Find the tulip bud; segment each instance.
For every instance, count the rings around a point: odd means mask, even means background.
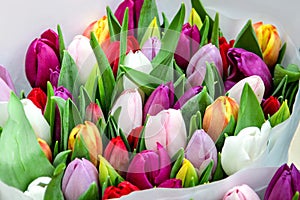
[[[74,158],[76,159],[69,163],[65,171],[62,181],[62,189],[64,196],[66,200],[71,200],[78,199],[83,193],[87,191],[91,184],[96,183],[98,189],[99,189],[98,182],[98,172],[95,166],[89,161],[83,158],[82,159]]]
[[[85,124],[79,124],[75,127],[72,130],[69,137],[68,144],[68,148],[73,151],[74,151],[75,145],[76,140],[82,140],[89,153],[90,157],[90,161],[96,166],[98,165],[98,155],[102,155],[102,141],[100,133],[96,125],[93,123],[89,121],[85,121]]]
[[[269,69],[273,69],[278,59],[279,54],[281,46],[281,39],[277,30],[275,26],[270,24],[263,24],[263,22],[258,22],[252,25],[255,31],[257,39],[263,54],[263,59],[269,68]]]
[[[106,16],[103,16],[102,18],[98,20],[91,23],[85,30],[83,34],[86,38],[90,39],[91,32],[93,32],[98,41],[98,42],[100,45],[104,42],[108,40],[109,40],[110,36],[108,22],[108,20]]]
[[[127,137],[128,143],[131,148],[132,152],[137,147],[140,136],[143,129],[143,126],[138,127],[133,129],[132,130]]]
[[[182,166],[178,172],[176,176],[176,179],[178,179],[182,180],[182,187],[192,187],[197,185],[199,181],[199,179],[197,173],[197,172],[192,164],[189,160],[185,159],[184,158]]]
[[[12,91],[15,92],[15,89],[10,75],[6,69],[0,65],[0,92],[1,90],[0,97],[0,101],[9,101],[10,95],[10,94]]]
[[[112,108],[111,113],[114,114],[117,109],[121,107],[121,111],[118,120],[119,129],[120,127],[126,135],[127,136],[131,131],[133,129],[142,125],[142,99],[140,94],[137,89],[130,89],[128,90],[124,90],[120,96],[118,98],[114,104]]]
[[[262,79],[258,76],[257,75],[253,75],[243,79],[238,82],[227,92],[229,97],[233,98],[239,105],[243,89],[246,83],[248,83],[251,88],[256,96],[259,103],[261,103],[264,95],[265,89],[264,83]]]
[[[193,87],[187,90],[177,101],[174,105],[173,108],[175,109],[179,109],[190,99],[196,95],[200,92],[202,91],[203,87],[201,86],[197,86]]]
[[[200,32],[196,25],[191,26],[189,23],[187,23],[183,25],[179,40],[177,46],[174,56],[175,60],[179,67],[180,67],[185,70],[186,69],[188,65],[190,60],[197,51],[198,51],[200,42]]]
[[[148,61],[152,61],[156,55],[157,55],[160,50],[161,46],[161,41],[156,37],[152,37],[145,41],[145,42],[141,50],[144,55],[150,60]]]
[[[230,121],[230,117],[233,116],[236,121],[237,119],[239,107],[239,106],[235,100],[229,97],[225,96],[220,96],[210,105],[206,108],[203,119],[203,128],[206,132],[213,140],[215,142],[229,122]]]
[[[39,138],[38,139],[39,145],[40,145],[44,153],[50,162],[52,162],[52,153],[50,148],[48,144],[43,140]]]
[[[217,164],[217,150],[215,144],[208,134],[203,130],[196,130],[190,140],[185,150],[185,157],[192,163],[195,168],[199,170],[200,174],[207,166],[211,161],[212,160],[214,161],[213,172],[215,171]]]
[[[196,25],[199,31],[200,29],[201,31],[201,28],[203,24],[201,19],[199,15],[195,9],[193,8],[192,8],[189,18],[188,23],[189,21],[189,24],[193,26],[194,25]]]
[[[119,183],[117,187],[113,186],[110,186],[106,188],[102,199],[105,200],[110,199],[119,198],[123,196],[132,193],[130,192],[138,191],[139,189],[139,188],[127,181],[122,181],[124,182]]]
[[[105,158],[100,155],[99,156],[100,161],[99,168],[99,174],[100,186],[103,187],[105,183],[106,185],[107,183],[107,181],[113,184],[114,185],[118,185],[116,184],[123,182],[121,181],[125,181],[124,180],[116,171],[112,166]],[[110,180],[107,180],[108,179]]]
[[[31,182],[28,187],[26,191],[24,193],[25,195],[30,197],[34,200],[37,200],[44,199],[44,197],[48,184],[50,183],[51,179],[50,177],[38,177],[38,178]]]
[[[86,121],[90,121],[94,123],[95,124],[97,124],[100,119],[103,119],[105,122],[104,117],[104,116],[100,106],[96,103],[91,102],[87,107],[86,110],[85,119]]]
[[[276,113],[279,109],[281,105],[279,101],[276,97],[272,96],[269,97],[269,98],[265,100],[262,104],[263,111],[266,119],[269,117],[267,116],[271,116]]]
[[[116,137],[111,139],[108,144],[104,152],[104,156],[109,163],[120,173],[122,172],[126,172],[129,162],[129,155],[126,147],[121,137],[119,136]]]
[[[285,100],[282,104],[277,112],[271,116],[270,121],[272,127],[273,127],[283,122],[289,118],[290,116],[290,112],[289,108],[287,104],[287,100]]]
[[[165,110],[166,110],[172,107],[174,103],[174,86],[172,82],[170,82],[166,84],[162,84],[155,89],[151,94],[145,104],[144,109],[144,114],[143,116],[144,120],[146,119],[147,115],[148,114],[152,116],[153,116],[159,113],[160,111]]]
[[[292,199],[295,194],[295,193],[300,191],[300,186],[299,182],[300,178],[300,173],[299,171],[293,163],[290,167],[286,164],[283,164],[282,166],[278,168],[271,180],[266,190],[264,198],[266,200],[273,200],[277,199],[288,200]]]
[[[143,37],[140,43],[141,46],[144,46],[145,42],[149,39],[152,38],[156,38],[160,39],[160,35],[161,35],[159,28],[158,21],[157,23],[157,19],[155,16],[154,18],[151,22],[147,29],[146,28],[146,32],[145,32]]]
[[[247,167],[260,158],[263,154],[267,148],[268,141],[271,128],[269,121],[267,121],[262,125],[261,130],[256,127],[248,127],[243,129],[239,132],[237,136],[232,136],[226,137],[224,145],[222,149],[221,163],[224,170],[227,175],[231,175],[238,171]],[[256,148],[250,148],[248,147],[255,147]]]
[[[223,67],[222,60],[219,49],[215,46],[210,43],[200,48],[191,59],[187,68],[186,72],[188,80],[188,84],[189,83],[191,87],[198,86],[202,85],[203,82],[205,77],[206,71],[206,62],[210,63],[214,63],[221,77],[223,76]]]
[[[223,72],[225,77],[229,76],[228,75],[228,69],[229,65],[227,55],[228,50],[233,47],[234,43],[234,40],[230,40],[229,43],[227,42],[225,37],[220,37],[219,40],[219,46],[220,54],[222,59],[223,67]]]
[[[44,91],[39,88],[33,88],[27,96],[27,98],[31,100],[37,107],[41,109],[42,113],[43,113],[47,102],[47,96]]]
[[[256,194],[254,190],[247,185],[246,184],[242,184],[244,185],[234,187],[227,191],[223,198],[223,200],[260,200],[259,196]]]
[[[50,82],[53,87],[57,87],[58,85],[59,78],[60,74],[60,69],[58,66],[54,69],[56,70],[50,69]]]
[[[40,87],[43,91],[47,91],[47,83],[50,79],[50,68],[54,71],[57,66],[60,67],[59,54],[59,48],[58,35],[53,31],[49,29],[42,34],[40,38],[35,39],[29,46],[26,54],[25,63],[25,68],[26,76],[29,82],[32,87]]]
[[[246,77],[248,77],[254,75],[260,76],[263,81],[265,85],[265,96],[269,94],[271,90],[272,86],[272,77],[270,72],[267,66],[261,58],[257,55],[253,53],[240,48],[230,48],[228,51],[228,56],[229,62],[232,68],[232,70],[227,79],[227,81],[231,81],[231,82],[235,83]],[[227,89],[231,89],[228,86]],[[226,86],[226,81],[225,84]]]
[[[128,168],[126,180],[132,183],[141,189],[149,189],[154,187],[169,179],[171,171],[171,160],[163,146],[157,143],[157,150],[145,150],[135,155],[132,160]]]
[[[169,179],[160,184],[158,187],[163,188],[182,188],[182,180],[173,178],[174,179]]]

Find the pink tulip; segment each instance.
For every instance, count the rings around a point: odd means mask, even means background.
[[[247,185],[243,184],[244,185],[234,187],[231,189],[224,195],[223,200],[260,200],[259,196],[255,193],[255,191]]]
[[[0,65],[0,101],[9,101],[10,95],[10,94],[12,91],[15,92],[15,89],[9,73],[8,72],[4,67]]]

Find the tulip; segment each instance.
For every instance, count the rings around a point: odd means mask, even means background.
[[[69,163],[65,171],[62,181],[62,191],[66,200],[71,200],[78,199],[83,193],[87,191],[90,186],[94,183],[99,187],[98,184],[98,172],[95,166],[89,161],[83,158],[82,159],[74,158],[76,159]]]
[[[228,75],[228,70],[229,64],[228,60],[227,55],[228,50],[233,47],[235,41],[234,40],[230,40],[229,43],[227,41],[225,37],[220,37],[219,40],[219,48],[222,60],[223,66],[223,72],[225,77],[229,76]]]
[[[1,90],[0,97],[0,101],[9,101],[10,95],[10,94],[12,91],[15,92],[15,88],[13,83],[11,79],[11,77],[9,73],[4,67],[0,65],[0,92]]]
[[[198,51],[200,42],[200,32],[197,26],[195,25],[192,26],[188,23],[187,23],[183,25],[182,29],[177,46],[174,57],[176,62],[178,66],[185,70],[189,64],[189,62],[195,53]]]
[[[237,136],[230,136],[225,139],[224,145],[222,149],[221,163],[224,170],[227,175],[231,175],[238,171],[247,167],[260,158],[261,155],[266,151],[270,132],[272,128],[268,120],[262,125],[261,130],[256,127],[248,127],[243,129],[239,132]]]
[[[269,97],[269,98],[265,100],[262,104],[263,111],[266,119],[267,118],[269,117],[267,116],[271,116],[276,113],[279,109],[281,105],[279,101],[276,97],[272,96]]]
[[[55,70],[55,68],[60,66],[59,53],[59,48],[58,35],[50,29],[41,34],[41,38],[34,39],[28,48],[26,55],[25,62],[25,68],[26,76],[29,82],[32,87],[40,87],[43,91],[47,91],[47,83],[50,79],[50,69]]]
[[[36,200],[44,199],[44,197],[47,187],[51,180],[51,178],[49,177],[38,177],[38,178],[31,182],[28,187],[26,191],[23,193],[27,196],[31,197],[31,199]]]
[[[232,68],[231,74],[229,74],[229,76],[227,80],[235,83],[246,77],[253,76],[251,75],[256,75],[260,76],[263,81],[265,85],[265,96],[269,94],[271,90],[272,86],[272,77],[270,72],[267,66],[264,62],[260,57],[253,53],[240,48],[230,48],[228,51],[228,56],[229,62]],[[227,89],[231,89],[229,88],[227,87]]]
[[[165,110],[166,110],[172,107],[174,103],[174,86],[172,82],[170,82],[166,84],[162,84],[155,89],[151,94],[145,104],[144,109],[144,120],[146,119],[147,115],[148,114],[152,116],[153,116],[159,113],[160,111]]]
[[[222,132],[229,122],[230,121],[230,117],[233,116],[236,122],[238,114],[239,106],[235,100],[229,97],[225,96],[220,96],[210,105],[206,108],[203,119],[203,128],[208,135],[212,138],[214,142],[217,141],[218,138]]]
[[[72,130],[69,136],[68,144],[68,148],[73,151],[74,151],[76,140],[81,140],[85,146],[89,153],[91,163],[92,162],[96,167],[98,164],[98,155],[102,155],[102,141],[100,133],[96,125],[93,123],[89,121],[85,121],[85,124],[79,124],[75,127]]]
[[[213,172],[215,171],[217,164],[217,150],[215,144],[208,134],[203,130],[196,130],[190,140],[185,150],[185,155],[186,159],[188,159],[199,172],[200,175],[212,160],[214,163],[213,168]]]
[[[131,89],[127,90],[124,90],[118,98],[114,104],[112,108],[111,113],[114,114],[117,109],[121,107],[121,111],[119,116],[118,121],[119,128],[121,128],[125,134],[127,136],[131,131],[133,129],[142,125],[142,99],[140,94],[137,89]]]
[[[200,92],[202,91],[203,87],[201,86],[197,86],[193,87],[187,90],[177,101],[174,105],[173,108],[175,109],[179,109],[190,99],[196,95]]]
[[[123,196],[132,193],[130,192],[138,191],[139,189],[139,188],[127,181],[122,181],[124,182],[119,183],[117,187],[115,186],[110,186],[105,189],[104,194],[102,199],[105,200],[110,199],[119,198]]]
[[[148,59],[141,51],[137,51],[133,53],[131,50],[125,57],[124,64],[124,66],[129,67],[138,71],[148,74],[153,70],[152,65],[150,61]],[[124,76],[123,81],[124,90],[138,88],[135,84],[126,77],[125,78]]]
[[[263,59],[269,68],[269,69],[273,69],[278,59],[279,54],[282,42],[276,27],[274,25],[270,24],[263,24],[263,22],[258,22],[252,25],[255,31],[257,39],[263,54]]]
[[[27,96],[27,99],[30,99],[37,107],[41,109],[42,113],[44,113],[44,111],[47,101],[47,96],[44,91],[39,88],[33,88]]]
[[[128,168],[126,180],[132,183],[141,189],[149,189],[154,187],[169,179],[171,171],[171,160],[166,151],[161,144],[157,143],[157,150],[145,150],[135,155],[132,160]]]
[[[290,112],[287,102],[287,100],[285,100],[280,107],[277,112],[276,112],[271,116],[270,121],[272,127],[273,127],[283,122],[289,118],[290,116]]]
[[[201,29],[203,24],[201,18],[197,12],[193,7],[190,13],[189,20],[188,19],[189,24],[193,26],[194,25],[196,25],[199,30]]]
[[[100,162],[99,166],[99,170],[100,174],[99,173],[100,186],[102,187],[108,183],[113,183],[111,184],[116,185],[124,181],[124,180],[116,171],[113,167],[105,158],[100,155],[99,156]]]
[[[222,60],[219,49],[215,46],[210,43],[200,48],[191,59],[186,71],[188,82],[189,83],[191,87],[198,86],[202,85],[203,82],[205,77],[206,71],[206,62],[210,63],[214,63],[221,77],[223,76],[223,67]]]
[[[119,172],[124,172],[126,171],[129,164],[129,155],[126,147],[121,137],[119,136],[116,137],[111,139],[108,144],[104,152],[104,156],[109,163]]]
[[[156,55],[157,55],[160,50],[161,46],[161,41],[156,37],[152,37],[145,41],[145,42],[141,50],[144,55],[150,60],[148,61],[152,61]]]
[[[73,59],[76,64],[78,68],[80,81],[83,85],[86,82],[93,68],[97,63],[96,59],[94,55],[93,50],[91,47],[89,38],[86,37],[81,35],[76,35],[73,39],[69,45],[67,50]]]
[[[164,110],[154,116],[149,117],[144,132],[145,141],[146,149],[155,150],[156,148],[156,143],[159,142],[167,151],[170,157],[173,157],[180,148],[185,148],[187,141],[187,136],[186,129],[183,117],[181,111],[173,109],[167,109],[169,110]]]
[[[140,33],[144,35],[142,39],[141,40],[140,45],[143,46],[144,46],[145,42],[151,38],[154,38],[159,40],[161,39],[161,35],[158,22],[157,23],[157,19],[155,16],[153,19],[146,30],[145,33]]]
[[[45,155],[50,162],[52,162],[52,153],[50,148],[48,144],[43,140],[39,138],[38,139],[39,144]]]
[[[191,162],[187,159],[184,159],[182,165],[182,166],[179,170],[176,176],[176,179],[178,179],[182,180],[182,187],[192,187],[198,184],[199,180],[196,169],[194,167]]]
[[[58,67],[56,67],[55,70],[50,69],[50,82],[53,87],[57,87],[58,85],[59,78],[60,74],[60,68]]]
[[[103,113],[100,106],[96,103],[91,102],[87,107],[86,110],[85,116],[85,120],[93,122],[95,124],[97,124],[100,119],[104,120],[105,121]]]
[[[173,178],[174,179],[169,179],[160,184],[158,187],[163,188],[182,188],[182,180]]]
[[[138,127],[133,129],[132,130],[127,137],[127,139],[128,143],[131,148],[132,152],[137,147],[140,136],[143,129],[143,126]]]
[[[91,23],[85,30],[83,34],[86,38],[90,39],[91,32],[93,32],[98,41],[98,42],[100,45],[104,42],[108,40],[109,40],[110,36],[108,22],[108,20],[106,16],[103,16],[102,18],[98,20]]]
[[[254,190],[247,185],[246,184],[242,184],[244,185],[236,186],[232,188],[228,191],[226,193],[223,198],[223,200],[260,200],[259,196],[256,194]]]
[[[295,193],[300,191],[300,185],[299,183],[300,179],[300,175],[299,171],[295,166],[293,163],[290,167],[286,164],[283,164],[282,166],[278,168],[271,180],[266,190],[264,198],[266,200],[280,199],[281,200],[291,200],[295,194]]]
[[[256,75],[252,75],[241,80],[237,83],[227,92],[229,97],[233,98],[239,105],[243,89],[246,83],[248,83],[251,88],[256,96],[259,103],[261,103],[264,95],[265,90],[265,86],[263,81],[260,77]]]

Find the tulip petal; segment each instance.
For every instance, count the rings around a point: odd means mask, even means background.
[[[154,181],[155,185],[159,185],[160,184],[164,181],[168,179],[170,177],[171,167],[171,161],[169,156],[167,152],[163,147],[161,144],[157,143],[157,153],[159,157],[159,165],[160,167],[159,174],[156,176]]]
[[[16,92],[13,82],[9,73],[4,67],[0,65],[0,79],[2,79],[6,84],[9,88],[15,92]],[[1,88],[2,84],[2,82],[0,85]],[[1,92],[3,90],[1,89],[0,89]]]

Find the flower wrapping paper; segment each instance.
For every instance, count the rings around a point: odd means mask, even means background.
[[[105,14],[105,7],[109,6],[114,10],[121,0],[90,0],[83,2],[80,0],[67,0],[63,1],[55,0],[42,5],[39,1],[35,0],[26,1],[21,3],[15,0],[6,2],[0,15],[2,19],[8,19],[0,22],[1,27],[5,27],[0,40],[1,47],[0,60],[4,66],[7,66],[13,78],[18,91],[26,85],[25,90],[30,88],[26,80],[23,70],[19,70],[24,68],[24,60],[26,49],[31,39],[47,28],[55,28],[58,23],[61,26],[67,43],[77,34],[82,32],[87,25],[93,20],[98,18]],[[272,129],[269,148],[263,157],[247,169],[240,171],[233,175],[223,180],[212,183],[191,188],[179,189],[165,189],[159,188],[132,193],[121,198],[124,199],[189,199],[191,198],[220,199],[226,191],[234,186],[245,183],[252,187],[262,198],[265,189],[278,166],[288,161],[293,162],[290,158],[294,156],[288,154],[291,141],[299,135],[299,128],[296,133],[300,118],[300,93],[298,91],[291,117],[283,123]],[[300,57],[299,53],[300,41],[299,35],[300,31],[299,27],[295,26],[296,20],[300,18],[300,13],[296,11],[300,7],[300,2],[296,0],[290,0],[287,5],[282,5],[282,1],[277,0],[269,1],[264,1],[254,0],[250,1],[244,0],[239,1],[231,0],[224,1],[212,0],[202,0],[203,4],[212,15],[216,11],[220,13],[220,25],[226,37],[230,38],[234,38],[239,30],[248,19],[252,19],[253,22],[260,21],[269,22],[274,24],[278,27],[280,35],[288,44],[284,63],[294,63],[300,65]],[[168,17],[173,17],[181,2],[185,2],[187,6],[187,10],[190,10],[190,2],[179,0],[161,0],[157,2],[159,11],[164,11]],[[0,199],[30,199],[21,192],[11,187],[7,186],[0,181]],[[293,141],[293,148],[300,146],[297,142]],[[278,138],[275,143],[274,138]],[[292,152],[297,152],[294,148]],[[235,27],[234,29],[228,27]]]

